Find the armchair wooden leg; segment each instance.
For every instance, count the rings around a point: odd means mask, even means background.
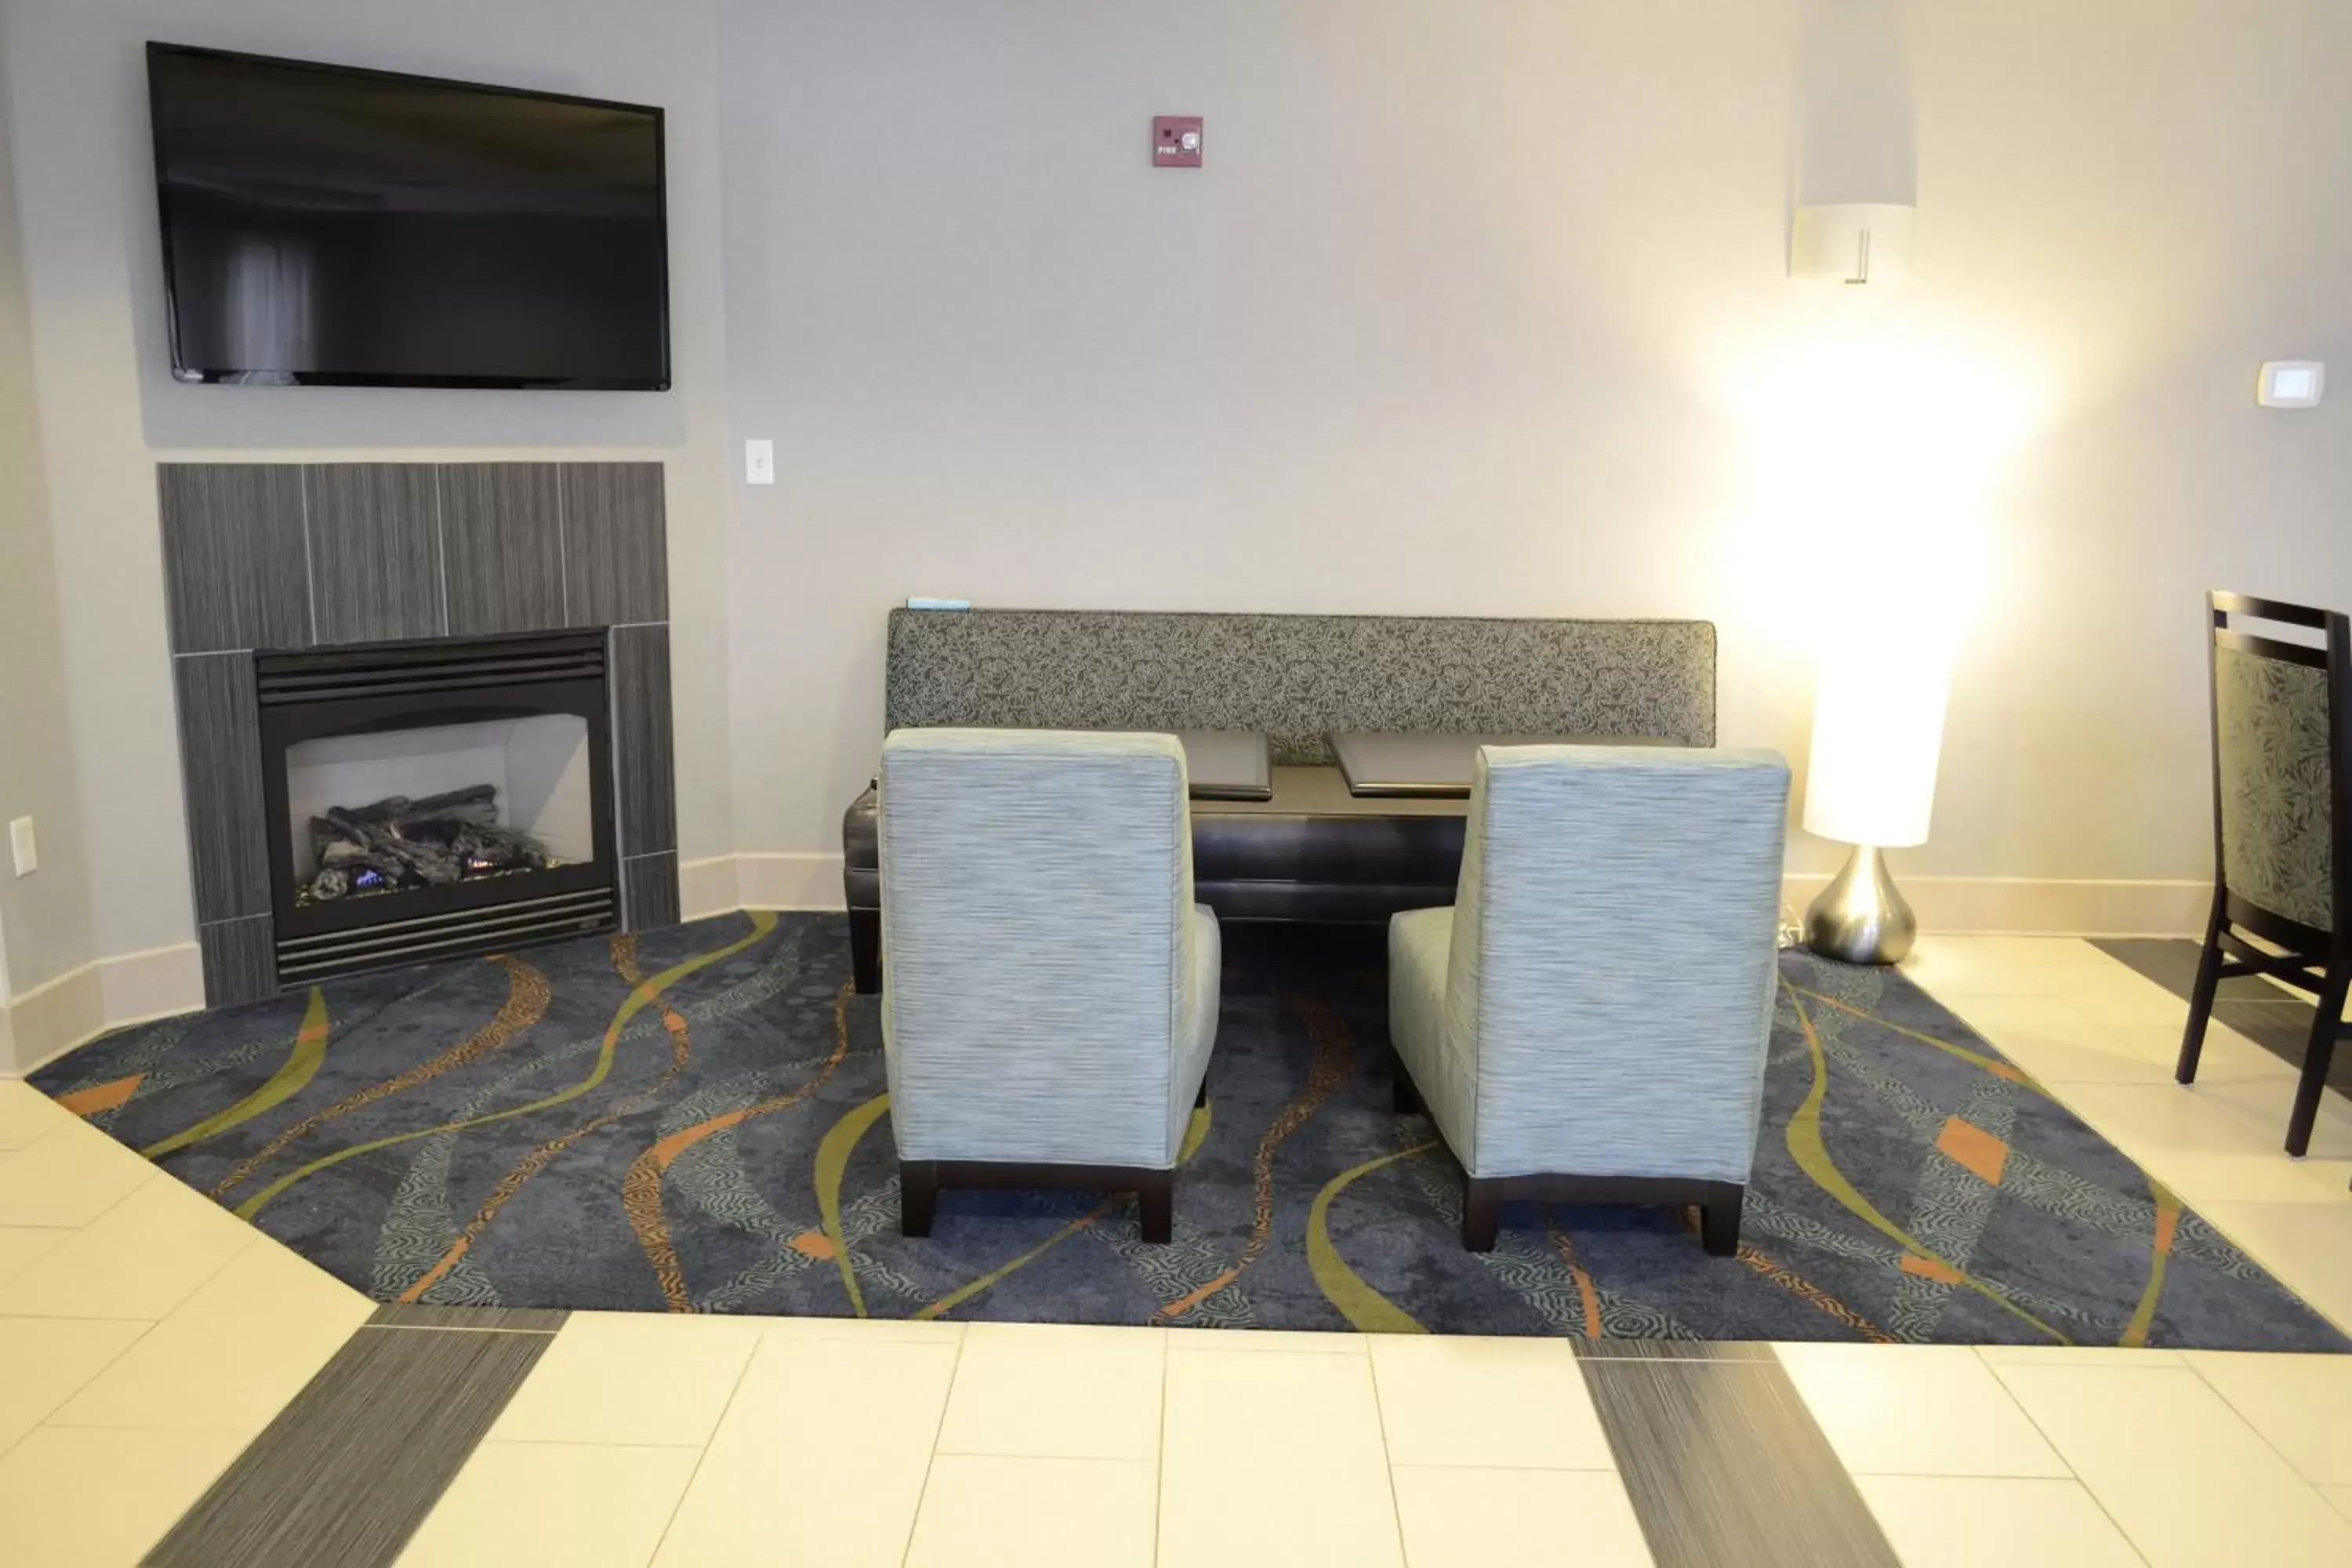
[[[1702,1246],[1709,1255],[1722,1257],[1737,1255],[1744,1205],[1745,1185],[1735,1184],[1710,1184],[1706,1199],[1701,1205]]]
[[[2306,1154],[2327,1080],[2335,1046],[2343,1030],[2343,1014],[2347,1000],[2347,982],[2352,982],[2352,963],[2340,959],[2331,962],[2325,985],[2316,1002],[2316,1011],[2306,1047],[2285,1143],[2286,1152],[2298,1158]]]
[[[881,988],[880,910],[853,909],[848,912],[854,989],[859,994],[876,994]]]
[[[1426,1107],[1400,1055],[1392,1047],[1388,1058],[1392,1087],[1392,1113],[1397,1114],[1425,1114]]]
[[[2185,1085],[2194,1081],[2224,959],[2221,935],[2226,920],[2223,895],[2217,889],[2189,1005],[2186,1028],[2176,1068],[2176,1080]]]
[[[923,1237],[930,1235],[939,1189],[939,1174],[936,1161],[899,1161],[901,1221],[902,1235],[910,1237]]]
[[[1498,1237],[1503,1198],[1503,1184],[1501,1179],[1465,1177],[1462,1236],[1465,1250],[1482,1253],[1493,1250]]]
[[[1170,1170],[1145,1173],[1139,1182],[1139,1201],[1141,1237],[1147,1244],[1167,1244],[1172,1239],[1172,1213],[1175,1172]]]

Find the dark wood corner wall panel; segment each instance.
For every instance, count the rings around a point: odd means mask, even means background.
[[[624,626],[668,621],[665,563],[667,552],[662,465],[656,463],[566,464],[562,474],[567,600],[570,624],[576,626]]]
[[[574,624],[565,615],[563,549],[558,465],[541,463],[490,463],[446,466],[442,470],[444,533],[447,554],[450,635],[469,636],[553,629]]]
[[[196,917],[200,924],[271,913],[253,655],[241,652],[184,656],[173,660]]]
[[[207,1003],[216,1007],[265,999],[278,994],[274,917],[268,913],[223,921],[201,923],[198,928],[200,957]]]
[[[612,634],[612,656],[609,666],[614,710],[614,747],[617,784],[616,817],[623,857],[631,858],[677,849],[672,701],[668,626],[658,625],[616,627]]]
[[[311,642],[302,472],[292,465],[159,465],[159,505],[163,520],[170,645],[174,654],[222,652],[264,647],[301,648]]]
[[[312,465],[304,470],[316,641],[320,646],[446,636],[443,563],[435,470],[430,466],[404,464]]]
[[[626,930],[638,931],[677,924],[680,920],[680,890],[676,853],[670,852],[625,858],[623,865],[624,922]]]
[[[253,650],[612,626],[614,799],[630,929],[675,922],[678,904],[663,470],[661,463],[526,463],[164,464],[157,469],[163,563],[196,914],[209,1001],[217,1005],[270,994],[274,985]]]

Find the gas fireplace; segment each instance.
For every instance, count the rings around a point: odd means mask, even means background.
[[[166,609],[193,910],[208,1005],[255,1002],[331,975],[484,952],[593,931],[654,930],[681,918],[663,470],[659,462],[164,463],[157,472]]]
[[[354,646],[257,656],[262,763],[280,984],[615,929],[617,913],[604,634],[591,631]]]

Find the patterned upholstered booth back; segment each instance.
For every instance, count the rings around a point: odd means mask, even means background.
[[[2335,880],[2333,710],[2330,670],[2316,650],[2227,632],[2217,632],[2212,655],[2217,801],[2222,879],[2231,895],[2272,913],[2324,932],[2333,932]]]
[[[1004,610],[898,611],[890,614],[886,701],[887,728],[1009,725],[1047,729],[1240,730],[1266,732],[1276,764],[1330,764],[1327,731],[1349,730],[1638,736],[1707,747],[1715,741],[1715,629],[1710,622]]]
[[[1481,747],[1454,923],[1445,997],[1445,1036],[1475,1067],[1474,1174],[1580,1172],[1748,1180],[1778,973],[1776,942],[1790,769],[1776,751],[1576,747]]]
[[[1167,1166],[1172,1154],[1171,1089],[1179,1049],[1192,1027],[1186,978],[1192,969],[1192,883],[1185,770],[1181,747],[1167,734],[1066,734],[948,729],[894,732],[882,750],[880,830],[887,1062],[898,1143],[902,1158],[1040,1161]]]

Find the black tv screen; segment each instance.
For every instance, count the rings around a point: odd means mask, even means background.
[[[299,384],[664,389],[669,383],[662,110],[655,108],[151,43],[147,56],[174,374],[183,381]]]

